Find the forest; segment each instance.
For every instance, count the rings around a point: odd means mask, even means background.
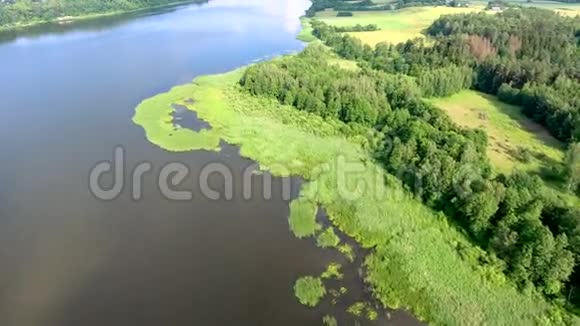
[[[314,34],[341,57],[358,61],[361,70],[351,71],[338,69],[324,61],[323,46],[311,46],[295,57],[255,65],[247,69],[240,83],[245,90],[254,95],[277,99],[281,103],[331,119],[343,121],[354,130],[373,130],[370,142],[375,157],[389,172],[397,177],[428,206],[443,213],[468,234],[475,243],[488,252],[486,263],[496,265],[523,291],[536,289],[555,302],[567,302],[578,307],[580,301],[580,208],[572,206],[547,189],[540,177],[519,170],[508,175],[494,173],[486,154],[487,136],[483,131],[458,128],[444,112],[421,99],[425,96],[445,96],[470,87],[500,95],[504,100],[521,104],[525,113],[546,126],[559,138],[570,143],[565,174],[573,191],[578,189],[580,173],[580,146],[574,143],[578,140],[578,57],[577,43],[578,19],[566,19],[538,9],[513,9],[495,17],[483,15],[446,16],[435,22],[428,32],[438,38],[431,47],[419,39],[396,45],[380,44],[373,48],[320,22],[313,21]]]
[[[427,33],[435,38],[435,45],[426,45],[422,38],[395,45],[383,43],[373,49],[353,39],[336,37],[332,28],[314,20],[315,34],[344,57],[364,62],[374,68],[390,73],[400,73],[416,77],[421,81],[426,96],[446,96],[466,88],[472,88],[495,95],[506,102],[522,106],[523,113],[546,127],[557,138],[567,143],[571,143],[580,140],[580,98],[577,91],[580,87],[580,57],[578,47],[580,32],[580,18],[569,18],[560,16],[550,11],[532,8],[508,9],[496,16],[483,13],[442,16],[428,28]]]
[[[40,1],[36,0],[9,0],[5,1],[0,1],[0,27],[39,22],[50,21],[60,17],[73,16],[81,16],[101,13],[120,12],[135,10],[156,6],[171,4],[180,1],[172,0],[44,0]]]

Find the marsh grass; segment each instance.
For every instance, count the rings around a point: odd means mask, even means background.
[[[317,208],[316,204],[302,197],[301,197],[291,202],[290,207],[289,225],[292,232],[298,238],[302,238],[312,236],[323,227],[316,222],[316,214]]]
[[[340,264],[336,263],[330,263],[327,267],[325,271],[321,274],[321,278],[324,279],[330,279],[341,280],[344,276],[342,272],[341,271],[342,266]]]
[[[508,325],[546,323],[557,324],[565,314],[534,293],[521,293],[492,266],[487,266],[462,258],[457,249],[477,251],[464,235],[448,224],[446,219],[428,209],[406,192],[395,178],[385,173],[381,176],[387,186],[381,200],[377,200],[374,187],[368,187],[362,196],[354,200],[344,200],[338,191],[335,158],[342,155],[352,162],[365,162],[365,171],[348,175],[349,182],[361,182],[371,185],[376,181],[376,171],[381,168],[374,163],[359,137],[346,138],[341,134],[342,123],[327,120],[272,101],[253,97],[241,91],[236,84],[244,70],[240,69],[227,74],[202,77],[145,101],[137,107],[134,121],[145,129],[145,134],[150,141],[168,150],[215,149],[220,139],[240,147],[241,155],[259,162],[260,168],[278,176],[299,175],[307,181],[301,192],[301,202],[291,204],[291,215],[314,217],[317,205],[325,208],[334,226],[356,241],[364,248],[373,248],[365,259],[366,280],[376,298],[384,305],[393,308],[405,308],[430,323],[442,325],[472,325],[479,324]],[[169,136],[173,129],[169,128],[171,107],[175,103],[184,105],[197,112],[200,118],[210,123],[212,130],[197,133],[184,130],[179,137]],[[305,298],[308,292],[311,303],[322,291],[319,283],[311,280],[300,287],[300,297]],[[303,229],[305,234],[312,233],[314,223],[308,222],[309,227]],[[327,164],[328,170],[315,171],[322,164]],[[187,99],[195,99],[195,104],[186,104]]]
[[[347,313],[357,317],[364,317],[371,321],[377,320],[378,318],[378,313],[369,303],[365,302],[355,302],[347,308]]]
[[[301,41],[306,42],[312,42],[317,40],[317,39],[312,33],[313,29],[311,25],[310,24],[310,19],[306,17],[301,17],[300,21],[301,21],[302,28],[296,38]]]
[[[346,244],[340,244],[337,248],[341,254],[342,253],[350,262],[354,262],[356,255],[351,245],[344,243]]]
[[[338,246],[340,242],[340,238],[336,235],[333,228],[332,227],[328,227],[322,232],[317,236],[317,245],[320,247],[325,248],[336,247]]]
[[[326,315],[323,318],[323,325],[326,326],[338,326],[338,323],[335,317],[334,316]]]
[[[326,294],[326,289],[320,278],[309,276],[304,277],[300,278],[296,281],[294,288],[295,295],[301,304],[311,307],[316,307],[321,300]]]

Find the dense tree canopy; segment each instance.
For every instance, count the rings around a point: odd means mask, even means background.
[[[390,106],[380,86],[375,79],[352,72],[339,70],[325,62],[317,52],[324,51],[318,47],[310,47],[300,54],[297,59],[278,63],[256,65],[248,69],[241,82],[250,92],[256,95],[264,95],[276,98],[282,103],[292,105],[299,109],[347,122],[359,123],[365,125],[374,126],[380,118],[390,110]]]
[[[495,15],[490,15],[482,12],[476,13],[443,16],[435,21],[427,30],[428,34],[434,36],[465,35],[477,35],[486,39],[497,49],[500,56],[504,56],[544,61],[564,67],[571,66],[571,63],[578,63],[576,33],[580,28],[580,23],[579,19],[560,16],[552,11],[533,8],[521,8],[519,9],[511,9]]]

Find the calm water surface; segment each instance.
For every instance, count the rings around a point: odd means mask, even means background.
[[[180,161],[192,168],[191,178],[180,188],[195,189],[194,178],[203,165],[210,162],[221,162],[231,167],[238,181],[243,169],[253,163],[238,156],[235,148],[227,147],[220,153],[203,152],[169,153],[147,142],[143,130],[131,122],[135,106],[142,100],[200,75],[224,72],[254,61],[302,49],[303,45],[294,38],[300,27],[298,18],[309,5],[307,0],[215,0],[207,4],[186,6],[142,14],[88,22],[70,26],[46,26],[15,34],[1,36],[0,48],[0,326],[127,325],[320,325],[323,314],[334,313],[345,326],[356,322],[340,312],[348,302],[333,307],[327,302],[318,309],[307,309],[298,304],[293,295],[292,285],[298,276],[321,273],[330,261],[344,262],[344,258],[332,251],[317,249],[313,240],[295,240],[288,230],[288,202],[282,199],[278,179],[274,187],[274,200],[243,200],[236,195],[233,201],[204,200],[198,192],[191,202],[172,202],[165,200],[156,188],[157,180],[149,173],[144,179],[144,199],[134,202],[127,187],[117,200],[106,202],[93,198],[88,189],[88,171],[98,162],[111,159],[116,145],[126,148],[127,167],[147,160],[158,170],[167,162]],[[353,264],[345,270],[351,301],[365,296]],[[391,321],[381,320],[380,324],[409,324],[413,322],[405,313],[393,313]],[[294,194],[299,190],[299,181],[293,178]],[[216,187],[223,186],[217,178],[211,180]]]

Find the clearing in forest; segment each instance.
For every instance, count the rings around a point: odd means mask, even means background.
[[[542,172],[542,169],[550,169],[562,163],[564,145],[553,137],[549,133],[544,127],[532,121],[521,113],[521,108],[503,103],[493,96],[473,91],[466,90],[449,97],[428,100],[448,113],[454,122],[461,126],[469,128],[480,128],[486,132],[489,140],[488,155],[492,163],[499,172],[509,172],[516,168],[533,172]]]

